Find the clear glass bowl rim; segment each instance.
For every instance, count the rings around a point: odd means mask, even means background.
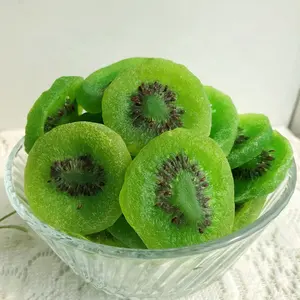
[[[20,151],[24,146],[24,138],[23,136],[13,148],[9,155],[5,168],[4,180],[5,188],[12,206],[23,219],[27,222],[28,218],[22,211],[27,213],[32,221],[40,227],[44,227],[43,231],[53,238],[74,247],[75,246],[87,252],[94,253],[100,253],[107,256],[128,257],[139,259],[161,259],[172,258],[195,255],[216,250],[231,245],[248,237],[267,226],[270,222],[278,216],[288,203],[295,189],[297,178],[296,165],[294,160],[289,173],[293,175],[289,179],[292,188],[283,192],[278,202],[269,210],[254,222],[242,229],[221,238],[204,243],[196,245],[178,248],[160,249],[137,249],[121,248],[98,244],[85,240],[71,236],[63,232],[58,231],[50,226],[44,223],[32,214],[22,202],[17,195],[13,182],[13,171],[14,160]]]

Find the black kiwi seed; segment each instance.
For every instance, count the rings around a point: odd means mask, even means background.
[[[160,134],[166,131],[174,129],[178,127],[182,127],[183,125],[181,117],[184,113],[184,109],[176,107],[174,103],[177,98],[176,94],[166,86],[156,81],[153,83],[143,83],[139,86],[137,94],[132,95],[131,99],[132,103],[131,118],[132,116],[133,125],[139,127],[143,127],[143,129],[150,131],[156,134]],[[157,119],[152,118],[145,113],[145,108],[149,102],[149,100],[154,99],[154,98],[159,99],[161,104],[163,108],[164,113]]]
[[[58,125],[59,125],[60,120],[64,117],[72,114],[75,110],[75,104],[71,102],[69,97],[66,97],[65,102],[62,108],[61,108],[54,114],[50,116],[48,116],[44,126],[44,132],[47,132],[51,130]]]
[[[104,173],[104,169],[93,161],[92,157],[88,155],[82,155],[75,158],[70,158],[60,161],[55,161],[52,165],[50,171],[50,175],[51,179],[47,182],[54,184],[59,191],[68,193],[71,196],[94,196],[104,188],[105,182]],[[83,204],[79,203],[76,209],[81,209]]]
[[[238,134],[236,139],[234,143],[235,147],[236,145],[240,145],[247,141],[249,138],[249,137],[245,135],[242,128],[238,127]]]
[[[84,204],[80,203],[78,204],[76,209],[78,210],[82,208],[84,206],[82,205]]]
[[[196,192],[196,197],[197,201],[200,206],[203,213],[202,219],[196,224],[199,233],[204,233],[206,228],[211,225],[212,212],[209,208],[209,204],[210,198],[205,195],[204,191],[209,185],[209,184],[203,171],[201,171],[197,163],[190,161],[188,157],[182,152],[169,158],[161,165],[157,172],[156,193],[156,201],[155,205],[167,213],[171,215],[170,221],[176,225],[188,224],[183,212],[179,208],[170,202],[173,195],[172,186],[172,181],[182,172],[188,172],[191,176]]]
[[[264,175],[270,168],[272,164],[272,161],[276,158],[271,154],[275,151],[273,150],[265,151],[265,150],[261,152],[261,154],[256,158],[255,159],[256,161],[254,166],[249,167],[245,166],[242,166],[232,170],[233,176],[234,178],[238,179],[253,180]]]

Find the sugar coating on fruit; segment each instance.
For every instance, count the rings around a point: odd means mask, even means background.
[[[228,156],[228,160],[232,169],[234,169],[248,162],[259,155],[269,143],[272,137],[272,128],[269,119],[265,115],[259,114],[245,114],[239,115],[239,125],[238,134],[235,140],[233,148]]]
[[[121,214],[118,197],[124,180],[125,171],[132,159],[121,137],[112,130],[101,124],[86,122],[76,122],[58,126],[38,139],[29,154],[25,170],[24,181],[25,193],[32,209],[36,216],[56,229],[76,234],[85,235],[101,231],[113,225]]]
[[[209,185],[204,173],[200,169],[198,164],[196,161],[192,162],[183,152],[168,158],[157,171],[156,201],[155,205],[170,215],[170,221],[175,224],[180,225],[189,223],[195,225],[195,229],[197,228],[200,233],[204,233],[206,227],[211,226],[211,215],[212,213],[209,207],[209,203],[210,197],[205,195],[205,190]]]
[[[77,118],[80,109],[77,104],[76,99],[76,94],[83,80],[83,77],[71,76],[57,78],[48,91],[43,92],[41,96],[36,101],[28,114],[27,119],[25,139],[25,149],[28,154],[36,140],[45,133],[60,125],[72,122]]]
[[[269,151],[263,150],[261,154],[251,161],[242,166],[232,170],[232,171],[234,178],[238,179],[253,180],[264,175],[271,167],[272,163],[275,159],[274,155],[272,154],[276,151],[273,149],[267,150]]]
[[[120,203],[123,213],[131,227],[136,231],[148,248],[168,248],[186,246],[201,243],[230,233],[232,229],[234,216],[234,199],[233,180],[230,168],[225,155],[218,145],[211,139],[207,137],[200,137],[194,132],[182,128],[178,128],[172,131],[168,131],[150,141],[140,152],[126,171],[125,180],[120,195]]]
[[[293,157],[293,151],[288,141],[276,131],[274,131],[270,142],[261,153],[261,154],[245,164],[232,171],[235,182],[235,199],[236,203],[242,203],[248,199],[265,196],[273,192],[285,178],[287,173],[291,166]]]
[[[78,97],[78,102],[87,112],[94,113],[101,113],[102,109],[102,98],[105,90],[116,77],[123,71],[129,68],[131,68],[144,63],[152,58],[136,57],[132,57],[134,58],[129,58],[119,61],[108,66],[102,68],[96,71],[91,74],[85,79],[78,92],[77,99]]]
[[[62,107],[63,108],[60,108],[53,114],[47,117],[46,122],[44,126],[44,131],[47,132],[54,128],[55,127],[61,124],[62,119],[71,115],[75,113],[73,112],[76,112],[76,105],[73,101],[72,103],[69,96],[67,96],[65,102]]]
[[[236,146],[244,144],[248,139],[249,141],[249,137],[244,134],[244,130],[240,127],[238,127],[238,131],[236,139],[235,138],[234,145]]]
[[[234,144],[236,138],[238,125],[238,114],[235,106],[232,101],[230,97],[222,92],[210,86],[204,86],[205,92],[211,104],[212,108],[212,123],[210,137],[216,141],[222,149],[224,151],[225,155],[229,154]]]
[[[163,132],[180,127],[197,130],[199,135],[208,136],[210,132],[211,124],[211,111],[210,104],[206,97],[202,84],[190,71],[183,66],[167,60],[161,59],[152,59],[143,64],[125,71],[120,74],[109,86],[105,91],[102,101],[103,117],[104,124],[111,128],[120,134],[124,140],[131,154],[135,157],[142,148],[152,139]]]
[[[235,215],[234,225],[233,228],[233,232],[237,231],[243,228],[257,220],[262,211],[266,201],[266,197],[256,197],[258,198],[249,199],[244,203],[236,206]]]

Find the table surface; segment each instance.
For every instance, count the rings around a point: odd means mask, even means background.
[[[223,278],[199,293],[184,300],[200,299],[218,300],[222,299],[239,300],[268,299],[285,300],[300,299],[300,181],[298,181],[297,188],[289,204],[276,220],[269,225],[261,236]],[[116,299],[92,288],[72,272],[69,267],[62,262],[45,243],[30,230],[26,233],[15,229],[0,229],[0,300],[50,300],[54,299],[77,300]],[[0,132],[0,175],[3,179],[3,168],[10,150],[23,134],[22,130]],[[298,168],[298,178],[300,178],[300,141],[288,130],[284,128],[278,129],[290,140],[293,147]],[[13,210],[9,203],[1,179],[0,188],[0,218]],[[0,225],[18,225],[27,226],[17,215],[14,215]]]

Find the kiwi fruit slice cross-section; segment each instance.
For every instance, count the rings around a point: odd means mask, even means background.
[[[116,222],[113,226],[112,226],[107,229],[114,237],[122,242],[130,248],[141,249],[145,249],[146,247],[142,240],[141,239],[138,235],[128,223],[125,218],[123,214]]]
[[[231,170],[225,155],[217,143],[208,137],[199,137],[196,132],[179,128],[164,133],[149,142],[140,152],[127,169],[124,183],[120,195],[120,203],[123,213],[131,227],[135,230],[148,248],[173,248],[202,243],[229,234],[232,230],[234,218],[234,188]]]
[[[245,203],[238,205],[236,205],[235,214],[234,226],[233,227],[233,232],[237,231],[241,229],[254,222],[259,216],[263,208],[266,201],[266,197],[257,197],[259,198],[248,199]]]
[[[246,163],[260,154],[264,148],[270,141],[272,137],[272,128],[270,123],[268,117],[262,114],[256,114],[252,113],[250,114],[243,114],[239,115],[239,121],[238,134],[235,140],[233,148],[228,156],[228,160],[232,169],[236,168]]]
[[[96,71],[91,74],[85,79],[78,92],[77,98],[78,102],[87,112],[94,113],[101,113],[102,109],[101,103],[104,91],[109,85],[116,77],[120,73],[128,68],[136,66],[143,63],[150,58],[135,57],[133,58],[128,58],[115,63],[108,66],[100,69]]]
[[[75,76],[67,76],[58,78],[49,89],[43,93],[36,101],[28,114],[27,119],[25,139],[25,149],[28,154],[36,140],[46,132],[47,132],[59,125],[71,122],[78,116],[79,110],[76,100],[76,93],[83,81],[83,78]]]
[[[209,101],[210,101],[212,108],[212,124],[210,136],[213,139],[217,142],[224,152],[226,156],[229,154],[234,144],[237,135],[238,125],[239,120],[237,110],[230,97],[221,92],[214,88],[209,86],[205,86],[204,88]]]
[[[102,244],[110,246],[118,247],[123,248],[127,248],[129,247],[116,238],[106,230],[105,230],[98,233],[95,233],[91,235],[86,236],[86,240],[87,239],[95,243]]]
[[[143,146],[147,144],[154,137],[166,131],[180,127],[197,130],[198,135],[209,136],[211,125],[211,110],[210,105],[200,81],[185,67],[168,60],[160,59],[153,59],[142,65],[127,70],[120,74],[110,85],[105,91],[102,103],[102,112],[104,124],[111,128],[120,134],[124,140],[131,154],[135,156]]]
[[[235,183],[235,203],[242,203],[251,198],[262,197],[267,195],[275,190],[285,178],[287,173],[291,166],[293,157],[292,149],[288,141],[276,131],[274,130],[271,141],[268,146],[264,148],[262,152],[256,157],[247,163],[237,168],[232,170]]]
[[[33,212],[40,219],[56,229],[81,235],[86,235],[101,231],[113,225],[120,216],[121,212],[118,198],[124,179],[126,168],[131,163],[131,158],[125,144],[119,135],[104,125],[88,122],[76,122],[58,126],[37,140],[29,154],[25,170],[24,178],[25,192]]]

